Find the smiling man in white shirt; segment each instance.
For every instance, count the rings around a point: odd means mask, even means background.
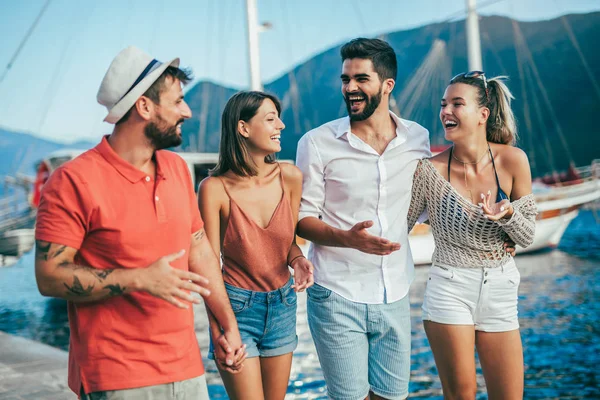
[[[389,98],[395,84],[397,68],[396,56],[392,48],[383,40],[358,38],[342,46],[342,91],[349,116],[325,124],[305,134],[298,144],[297,164],[304,174],[303,191],[298,228],[299,235],[311,241],[309,256],[315,267],[315,285],[308,289],[308,320],[328,388],[328,396],[333,399],[403,399],[407,397],[410,372],[410,308],[408,293],[415,272],[407,235],[407,214],[410,203],[413,176],[418,160],[430,156],[428,131],[417,123],[401,119],[389,110]]]

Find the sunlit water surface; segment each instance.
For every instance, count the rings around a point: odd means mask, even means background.
[[[525,399],[585,399],[600,398],[600,340],[598,319],[600,308],[598,300],[600,292],[600,228],[591,211],[584,211],[573,221],[562,240],[560,250],[517,257],[517,264],[521,274],[519,313],[524,348],[525,370]],[[69,333],[65,301],[42,298],[36,288],[33,267],[33,253],[24,256],[16,265],[0,269],[0,330],[32,339],[67,350]],[[421,308],[428,267],[419,267],[411,291],[412,337],[412,367],[410,388],[411,398],[442,399],[441,388],[432,354],[421,321]],[[299,346],[295,353],[288,393],[288,399],[325,399],[325,384],[306,320],[306,294],[301,294],[298,303],[298,326]],[[211,399],[228,398],[213,363],[205,359]],[[202,305],[196,308],[196,331],[204,355],[208,342],[206,316]],[[478,369],[478,400],[487,398],[481,370]]]

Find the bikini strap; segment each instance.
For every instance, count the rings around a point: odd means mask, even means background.
[[[448,181],[450,184],[450,179],[451,163],[453,148],[453,146],[451,146],[449,151],[448,166]]]
[[[501,189],[499,180],[496,168],[494,159],[493,154],[489,145],[489,142],[488,144],[488,149],[492,163],[494,171],[496,181],[498,190],[499,191],[503,190]]]

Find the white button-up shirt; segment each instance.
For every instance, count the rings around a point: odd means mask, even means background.
[[[333,227],[347,230],[360,221],[372,220],[374,224],[367,232],[401,244],[401,249],[387,256],[367,254],[354,249],[324,246],[312,243],[308,255],[315,268],[314,274],[315,282],[352,301],[371,304],[391,303],[406,296],[414,276],[414,266],[408,241],[407,216],[410,203],[413,175],[419,159],[431,156],[428,131],[417,123],[401,119],[389,112],[396,125],[396,135],[381,155],[350,131],[350,121],[348,117],[335,120],[310,131],[302,137],[298,144],[297,163],[303,174],[303,189],[299,220],[309,216],[318,218]]]

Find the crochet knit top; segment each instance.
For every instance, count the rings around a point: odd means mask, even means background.
[[[526,195],[511,203],[515,212],[510,218],[493,221],[486,219],[481,208],[465,198],[445,179],[428,159],[424,159],[419,162],[413,179],[412,199],[408,214],[408,230],[410,231],[421,214],[427,209],[435,243],[435,249],[432,260],[433,265],[474,268],[487,267],[499,267],[507,263],[512,257],[504,249],[503,244],[509,238],[522,247],[527,247],[533,242],[535,231],[535,218],[537,210],[533,194]]]

